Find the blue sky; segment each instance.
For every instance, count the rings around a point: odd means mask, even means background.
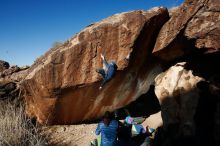
[[[101,20],[114,14],[134,10],[147,10],[156,6],[164,6],[170,8],[181,4],[184,0],[0,0],[0,60],[8,61],[12,65],[17,65],[21,66],[26,65],[31,65],[37,57],[42,55],[51,48],[53,43],[57,41],[59,42],[63,42],[90,24]]]

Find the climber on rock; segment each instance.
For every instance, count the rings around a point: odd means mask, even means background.
[[[100,87],[98,88],[101,89],[102,89],[102,88],[106,82],[108,82],[114,75],[117,69],[117,65],[116,65],[115,61],[111,61],[111,63],[108,63],[102,53],[101,56],[102,60],[103,68],[99,69],[96,69],[96,72],[102,75],[103,79],[103,81]]]

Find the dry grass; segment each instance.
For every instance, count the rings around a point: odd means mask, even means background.
[[[24,108],[23,104],[18,102],[19,101],[0,101],[0,146],[42,146],[46,145],[46,140],[45,136],[40,135],[40,127],[32,124],[31,120],[24,114]]]

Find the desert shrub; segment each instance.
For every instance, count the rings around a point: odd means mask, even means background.
[[[64,44],[61,42],[57,41],[52,44],[52,48],[56,48],[62,46]]]
[[[25,114],[24,108],[24,104],[22,104],[22,102],[15,101],[11,101],[7,100],[9,101],[0,101],[0,145],[3,146],[41,146],[46,145],[46,136],[40,134],[40,126],[38,125],[34,125],[31,121]]]

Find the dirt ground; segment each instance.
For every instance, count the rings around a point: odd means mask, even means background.
[[[44,127],[43,129],[44,133],[45,134],[49,136],[49,145],[64,146],[90,146],[90,141],[94,140],[97,136],[95,135],[95,131],[97,124],[83,124],[79,125],[66,125],[58,126],[60,125]]]

